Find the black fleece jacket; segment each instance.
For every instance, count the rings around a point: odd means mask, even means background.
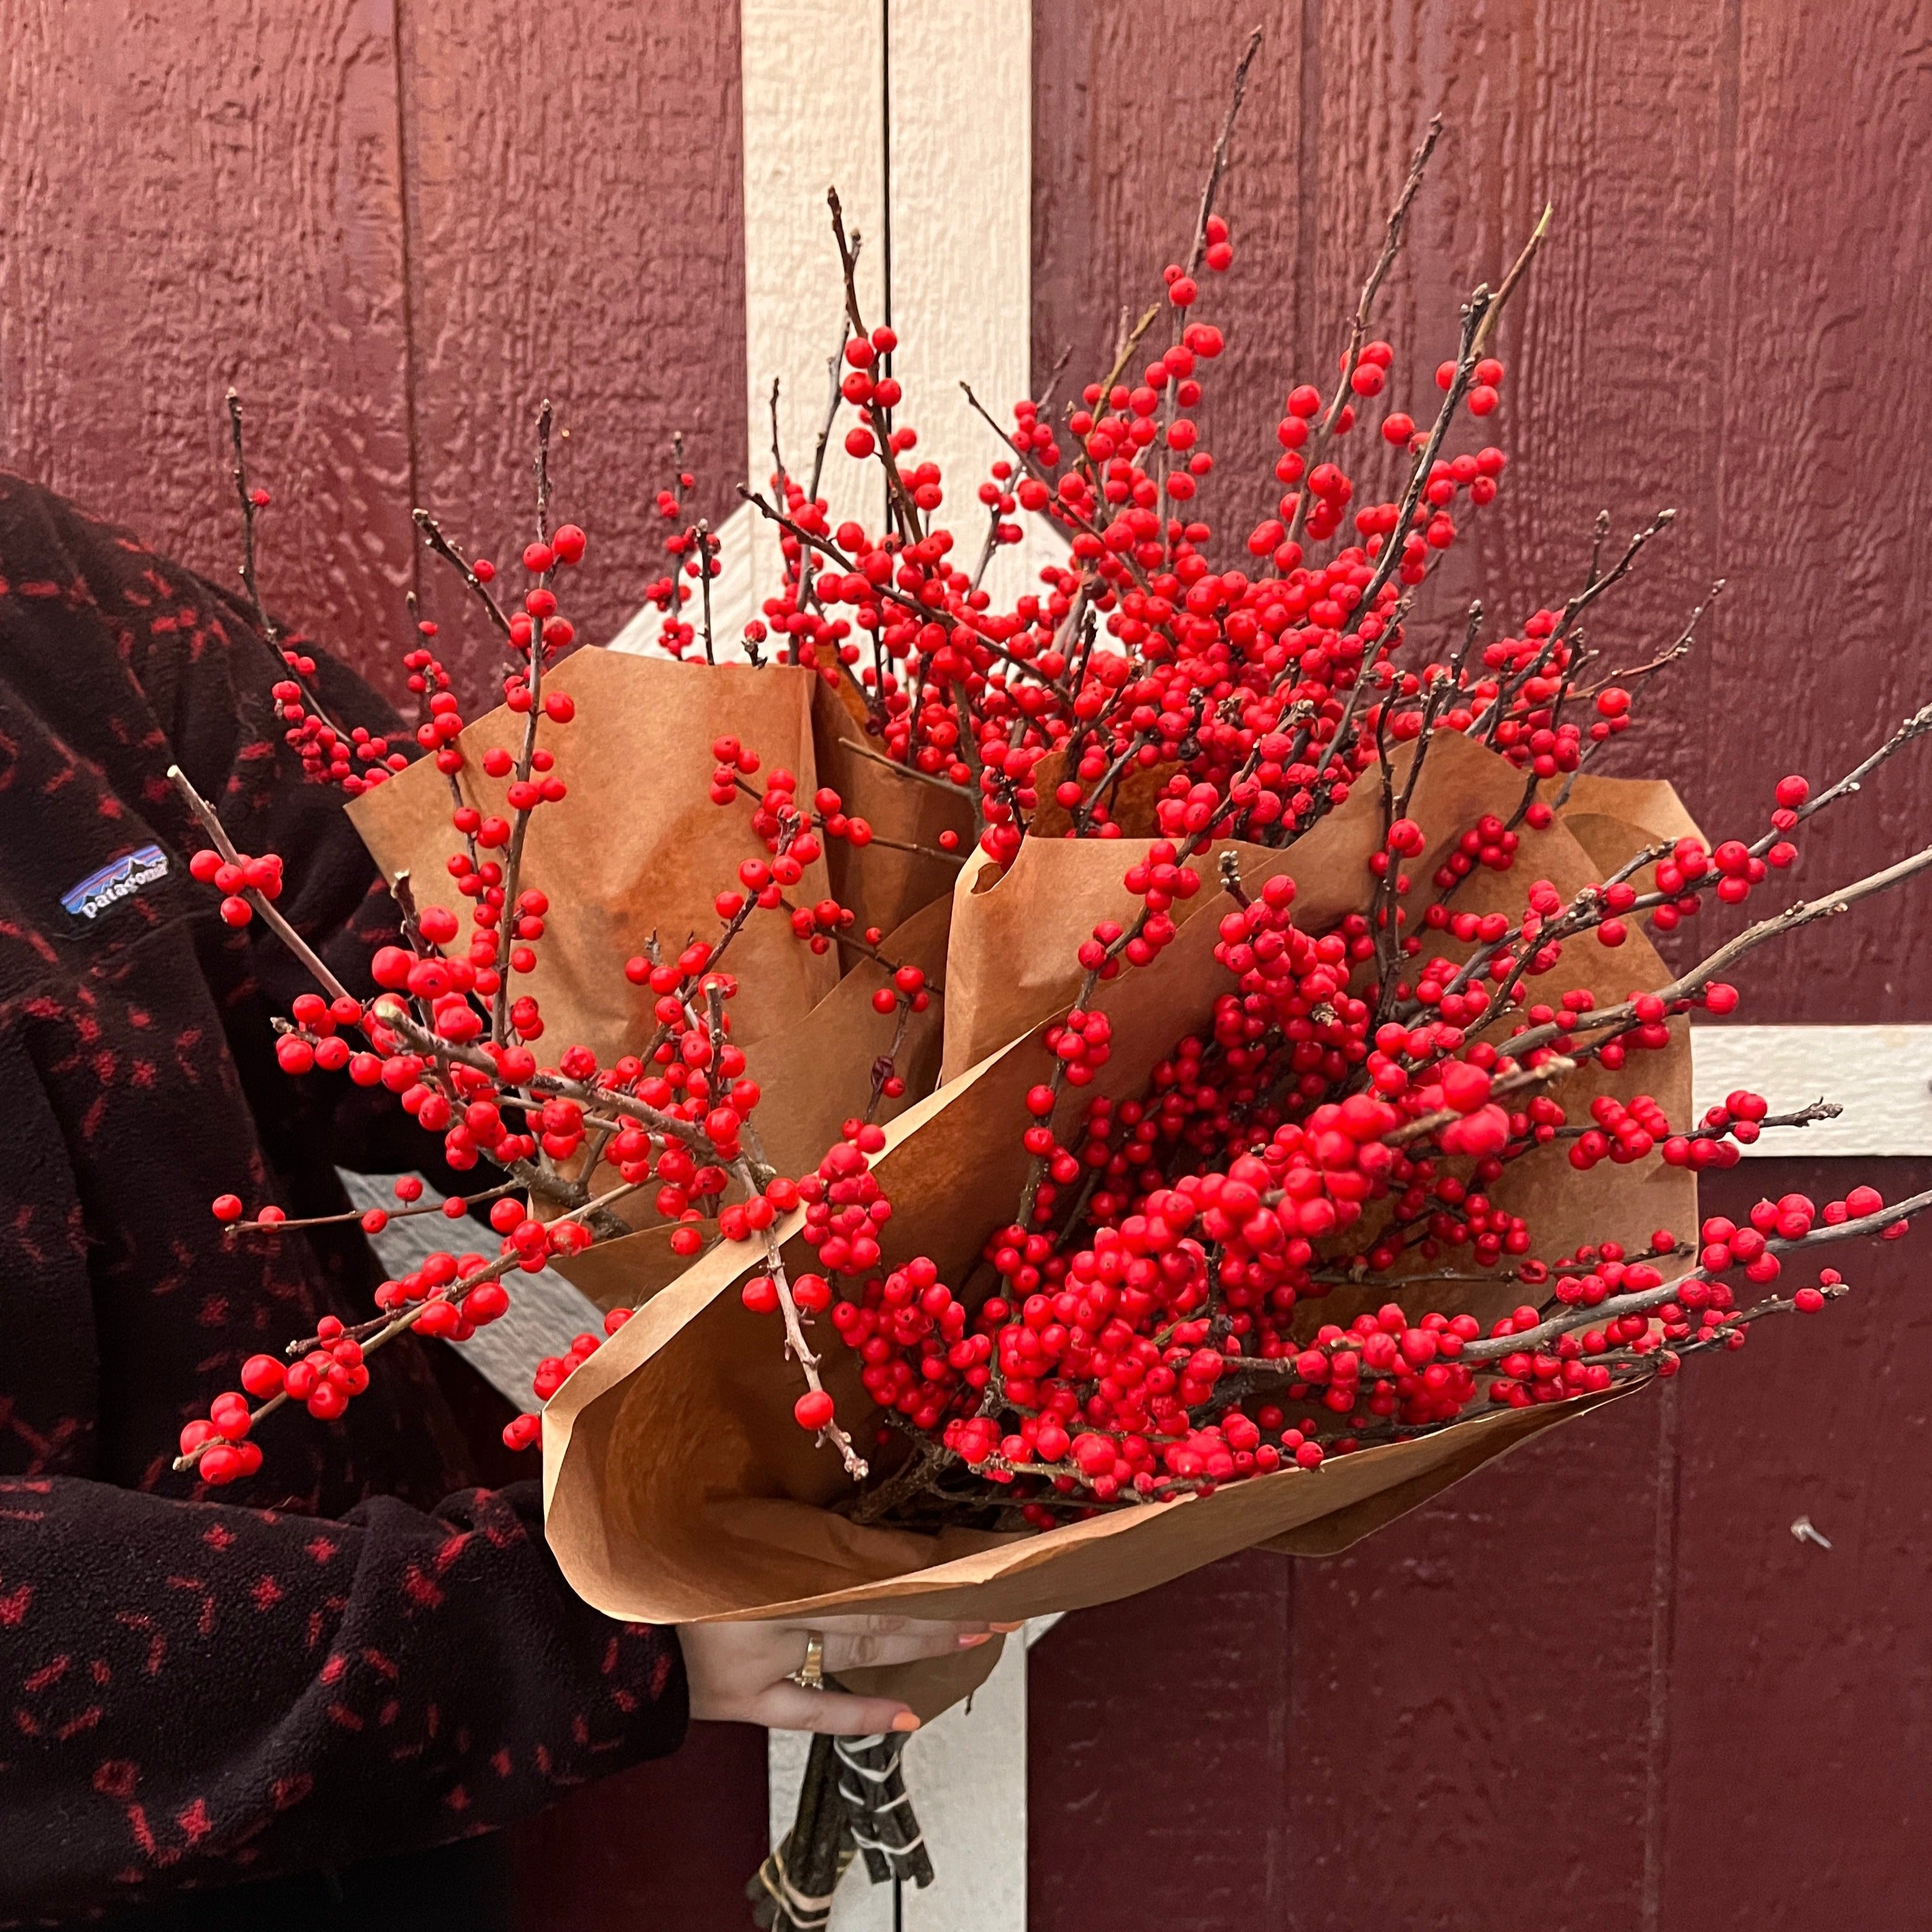
[[[274,1066],[269,1018],[304,986],[300,970],[258,922],[232,932],[186,865],[202,838],[164,774],[178,761],[246,851],[285,858],[284,911],[350,986],[366,989],[369,956],[394,935],[394,910],[332,789],[305,782],[272,712],[274,659],[242,605],[40,488],[0,475],[0,1924],[58,1922],[206,1886],[386,1854],[492,1828],[538,1808],[565,1788],[676,1746],[686,1723],[685,1682],[672,1634],[607,1620],[572,1595],[544,1545],[535,1484],[465,1490],[460,1438],[417,1343],[386,1348],[346,1419],[324,1425],[293,1409],[263,1425],[264,1469],[214,1498],[170,1466],[177,1433],[258,1350],[276,1353],[328,1313],[362,1320],[379,1271],[359,1233],[224,1237],[208,1205],[226,1190],[302,1215],[343,1207],[334,1165],[378,1172],[422,1166],[430,1144],[386,1095],[322,1073],[291,1080]],[[325,658],[323,696],[344,722],[394,723],[373,692]]]

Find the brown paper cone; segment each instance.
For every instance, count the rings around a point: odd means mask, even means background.
[[[1076,953],[1100,920],[1129,923],[1139,907],[1121,882],[1126,868],[1147,856],[1150,839],[1080,840],[1028,838],[1006,874],[981,854],[964,871],[956,889],[946,968],[949,994],[943,1076],[949,1080],[1039,1021],[1066,1012],[1084,979]],[[1211,845],[1192,862],[1204,882],[1194,898],[1177,902],[1168,916],[1181,926],[1213,904],[1217,916],[1228,908],[1218,889],[1221,854],[1232,850],[1251,893],[1268,878],[1285,871],[1298,883],[1294,916],[1304,929],[1318,932],[1366,902],[1371,880],[1366,866],[1382,837],[1381,781],[1372,770],[1356,784],[1346,802],[1286,850],[1231,841]],[[1454,839],[1487,812],[1508,819],[1520,801],[1522,780],[1501,758],[1465,738],[1445,732],[1433,742],[1411,805],[1411,814],[1426,829],[1430,844],[1408,869],[1425,881]],[[1535,834],[1530,834],[1521,867],[1540,864]],[[1413,754],[1406,748],[1396,759],[1398,786]]]
[[[950,894],[962,866],[975,861],[973,808],[967,795],[866,756],[866,748],[877,749],[842,698],[820,678],[814,686],[812,714],[818,781],[839,791],[848,815],[866,818],[879,837],[926,848],[924,854],[905,852],[877,842],[858,851],[842,842],[830,841],[827,856],[833,896],[856,914],[859,929],[875,927],[889,934],[935,899]],[[940,856],[939,835],[950,830],[958,838],[957,854]]]
[[[870,1098],[872,1067],[892,1044],[896,1018],[874,1012],[871,999],[890,976],[880,963],[860,956],[852,970],[802,1020],[747,1048],[748,1074],[760,1084],[764,1096],[753,1119],[764,1156],[782,1174],[796,1176],[816,1167],[849,1117],[863,1114]],[[651,1186],[616,1204],[640,1231],[553,1262],[560,1271],[602,1306],[633,1306],[658,1291],[687,1265],[669,1247],[670,1226],[658,1222]],[[908,1089],[900,1100],[882,1100],[874,1118],[887,1123],[937,1086],[943,1019],[943,994],[923,1013],[911,1017],[896,1064]],[[887,936],[880,949],[895,963],[918,964],[937,985],[943,975],[951,901],[942,896]],[[602,1193],[621,1184],[615,1169],[601,1166],[591,1191]]]
[[[795,668],[698,665],[586,648],[561,662],[544,684],[575,699],[578,715],[569,724],[542,724],[538,742],[554,752],[568,794],[532,816],[521,883],[544,891],[551,901],[536,971],[512,982],[539,1000],[545,1025],[541,1058],[581,1042],[608,1065],[650,1037],[651,993],[626,980],[622,967],[656,934],[673,958],[693,934],[716,934],[716,896],[737,885],[738,863],[764,850],[748,824],[751,801],[721,808],[709,799],[714,738],[734,735],[760,753],[763,772],[788,766],[807,802],[817,780],[812,726],[812,673]],[[407,871],[418,906],[442,905],[458,914],[467,943],[469,902],[455,891],[445,862],[461,842],[450,826],[450,782],[426,758],[350,806],[350,817],[386,878]],[[836,960],[812,955],[779,914],[754,914],[732,944],[725,963],[741,982],[732,1006],[736,1036],[748,1042],[800,1018],[836,983]],[[466,802],[505,816],[506,783],[486,777],[480,760],[489,747],[521,748],[524,719],[502,707],[472,723],[460,739],[467,760],[458,779]],[[826,896],[829,878],[823,860],[808,868],[794,896],[807,904]]]
[[[1154,812],[1166,782],[1178,768],[1173,764],[1158,764],[1151,766],[1134,766],[1112,786],[1109,818],[1126,838],[1153,838],[1157,826]],[[1064,750],[1052,752],[1034,768],[1030,781],[1039,800],[1029,824],[1029,837],[1059,839],[1072,827],[1072,812],[1060,805],[1053,794],[1069,769],[1066,755]]]
[[[850,1490],[834,1456],[817,1448],[790,1416],[797,1372],[782,1356],[776,1324],[742,1308],[734,1286],[761,1258],[755,1246],[721,1244],[667,1287],[568,1383],[546,1411],[545,1468],[550,1540],[574,1587],[609,1613],[650,1622],[809,1615],[864,1609],[1006,1620],[1108,1601],[1256,1544],[1319,1552],[1341,1547],[1530,1435],[1595,1405],[1588,1401],[1485,1414],[1437,1433],[1225,1486],[1209,1496],[1118,1510],[1046,1532],[1004,1538],[959,1530],[934,1534],[856,1524],[826,1507]],[[929,1254],[948,1281],[962,1281],[989,1228],[1011,1214],[1026,1169],[1022,1096],[1050,1064],[1033,1026],[900,1117],[874,1166],[893,1206],[887,1258]],[[1539,1253],[1551,1258],[1583,1237],[1641,1245],[1656,1226],[1690,1224],[1695,1182],[1687,1172],[1601,1167],[1580,1175],[1552,1150],[1513,1168],[1497,1196],[1531,1219]],[[1210,882],[1159,963],[1104,986],[1096,1000],[1113,1021],[1113,1054],[1093,1088],[1116,1099],[1140,1091],[1151,1064],[1208,1012],[1226,977],[1211,956],[1219,916],[1229,903]],[[1380,810],[1370,787],[1291,851],[1244,851],[1249,882],[1284,869],[1298,880],[1298,910],[1313,930],[1363,900]],[[1414,809],[1437,842],[1415,868],[1426,876],[1443,843],[1486,812],[1514,810],[1521,776],[1483,748],[1447,736],[1432,747]],[[1571,943],[1558,969],[1532,984],[1535,998],[1587,983],[1606,999],[1666,981],[1657,956],[1636,934],[1614,952],[1589,938]],[[1457,904],[1520,906],[1531,880],[1548,877],[1566,894],[1598,871],[1562,826],[1528,837],[1516,872],[1472,878]],[[1601,1083],[1650,1091],[1680,1115],[1688,1102],[1688,1045],[1681,1025],[1670,1049],[1640,1055],[1627,1072],[1579,1076],[1558,1090],[1574,1108]],[[825,1381],[848,1419],[866,1413],[856,1362],[822,1324]],[[1068,872],[1061,890],[1098,902],[1100,878],[1120,876],[1120,847],[1100,851],[1106,871]],[[1423,1306],[1493,1314],[1456,1284],[1429,1284]],[[890,1680],[915,1703],[945,1691],[911,1672]],[[796,1219],[781,1230],[790,1265],[808,1264]],[[1308,1304],[1312,1319],[1346,1318],[1340,1294]],[[1024,892],[1042,924],[1054,910],[1038,884]],[[1046,1002],[1052,976],[1039,974],[1024,998]],[[1086,1097],[1076,1090],[1064,1102],[1062,1126]],[[989,1006],[995,989],[982,973],[976,998]],[[1006,912],[1013,947],[1023,926]]]
[[[1604,877],[1616,870],[1637,852],[1666,840],[1702,838],[1702,833],[1672,786],[1665,780],[1601,777],[1586,772],[1577,778],[1560,812],[1562,822],[1583,848]],[[1634,876],[1632,883],[1641,893],[1654,890],[1654,866],[1646,866]],[[1552,797],[1562,788],[1552,783],[1544,792]]]

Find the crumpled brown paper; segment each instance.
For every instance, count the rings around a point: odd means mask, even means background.
[[[586,648],[564,659],[546,675],[544,689],[568,693],[578,706],[570,724],[542,723],[538,743],[553,752],[568,795],[532,815],[520,883],[546,892],[550,902],[535,971],[512,982],[538,999],[544,1018],[544,1054],[581,1042],[607,1065],[650,1036],[652,994],[625,980],[623,966],[656,934],[673,959],[693,934],[716,935],[717,894],[736,886],[739,862],[762,849],[748,826],[751,801],[720,808],[709,798],[714,739],[733,735],[759,752],[762,775],[783,765],[796,773],[804,801],[817,782],[812,726],[814,674],[800,668],[698,665]],[[446,862],[461,842],[452,827],[450,781],[427,758],[352,803],[349,814],[387,878],[406,870],[418,907],[442,906],[458,914],[466,944],[470,903],[456,892]],[[733,943],[727,964],[741,980],[734,1010],[737,1035],[748,1040],[801,1017],[836,983],[838,964],[797,942],[781,915],[754,916]],[[502,706],[470,724],[460,740],[466,760],[458,778],[465,802],[506,818],[506,783],[484,776],[481,757],[492,746],[520,751],[525,721]],[[808,904],[826,896],[829,876],[823,859],[808,868],[793,897]]]
[[[1561,812],[1562,823],[1606,877],[1639,851],[1667,841],[1689,838],[1702,841],[1702,833],[1669,782],[1662,780],[1599,776],[1586,771],[1575,778]],[[1634,876],[1632,883],[1641,893],[1654,890],[1654,866],[1646,866]],[[1555,782],[1544,788],[1544,795],[1553,802],[1563,788]]]
[[[744,1310],[734,1286],[760,1263],[757,1247],[722,1244],[670,1283],[565,1386],[546,1412],[545,1471],[550,1540],[574,1587],[610,1614],[656,1623],[866,1610],[1006,1620],[1109,1601],[1254,1545],[1310,1552],[1337,1550],[1505,1449],[1607,1397],[1484,1415],[1443,1432],[1225,1486],[1210,1496],[1120,1509],[1048,1532],[1010,1538],[860,1526],[826,1507],[850,1490],[838,1464],[791,1420],[796,1379],[773,1323]],[[964,1280],[988,1230],[1011,1214],[1025,1172],[1023,1095],[1049,1068],[1041,1035],[1078,987],[1072,950],[1096,919],[1132,912],[1119,875],[1134,853],[1127,842],[1041,846],[998,883],[963,878],[953,902],[945,1024],[948,1069],[1000,1026],[1006,1034],[892,1124],[875,1168],[895,1209],[886,1232],[886,1261],[925,1252],[954,1283]],[[1696,1184],[1684,1170],[1603,1166],[1579,1174],[1553,1150],[1513,1167],[1494,1195],[1532,1222],[1538,1252],[1551,1258],[1583,1237],[1641,1245],[1656,1227],[1694,1222]],[[1102,987],[1096,1002],[1113,1020],[1113,1054],[1092,1090],[1119,1099],[1140,1091],[1152,1063],[1207,1016],[1226,977],[1211,956],[1226,898],[1210,868],[1190,914],[1157,964]],[[1372,774],[1343,808],[1292,850],[1237,849],[1246,885],[1284,870],[1298,880],[1297,915],[1312,930],[1364,902],[1381,816]],[[1521,799],[1521,776],[1484,748],[1446,734],[1432,745],[1412,809],[1432,842],[1411,869],[1425,881],[1449,841],[1486,812],[1509,817]],[[1561,826],[1526,838],[1515,872],[1472,877],[1458,906],[1520,908],[1531,880],[1549,878],[1566,896],[1603,869]],[[1620,949],[1574,940],[1556,970],[1531,983],[1533,999],[1586,984],[1607,1000],[1668,980],[1649,945],[1634,932]],[[1556,1090],[1574,1118],[1594,1091],[1650,1092],[1680,1120],[1690,1107],[1689,1044],[1680,1024],[1669,1050],[1636,1055],[1623,1072],[1586,1070]],[[910,1666],[878,1678],[928,1716],[970,1688],[951,1659],[942,1673]],[[824,1379],[848,1419],[867,1413],[856,1360],[824,1325]],[[1416,1304],[1492,1316],[1518,1296],[1430,1282]],[[789,1265],[809,1264],[796,1217],[781,1230]],[[1307,1305],[1314,1321],[1348,1312],[1340,1293]],[[1062,1128],[1088,1095],[1076,1089],[1063,1105]]]
[[[794,1176],[814,1168],[849,1118],[863,1115],[871,1096],[872,1064],[892,1046],[898,1022],[873,1010],[872,998],[890,977],[884,965],[862,956],[833,989],[801,1020],[747,1048],[748,1072],[764,1094],[752,1120],[763,1155],[782,1173]],[[670,1250],[670,1224],[659,1223],[652,1204],[655,1189],[646,1189],[617,1204],[618,1211],[640,1229],[553,1262],[580,1290],[603,1307],[634,1305],[671,1280],[688,1264]],[[938,1084],[944,1004],[940,994],[924,1013],[911,1016],[894,1064],[908,1090],[899,1100],[882,1100],[874,1118],[887,1123]],[[936,987],[942,983],[951,901],[941,896],[886,936],[880,950],[893,963],[922,967]],[[617,1172],[605,1166],[592,1180],[591,1192],[600,1195],[620,1184]]]
[[[856,913],[860,932],[872,926],[889,934],[935,899],[950,894],[962,865],[974,859],[974,812],[970,796],[955,788],[926,779],[881,760],[876,741],[868,737],[840,690],[818,678],[813,693],[812,723],[818,782],[839,792],[845,814],[865,819],[880,838],[924,848],[923,853],[910,853],[878,840],[859,851],[843,842],[830,842],[826,856],[833,896]],[[940,836],[950,830],[958,839],[956,854],[941,852]]]

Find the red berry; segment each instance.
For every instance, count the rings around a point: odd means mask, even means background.
[[[244,1390],[259,1398],[267,1399],[283,1391],[286,1372],[284,1364],[275,1358],[262,1353],[249,1358],[242,1366],[239,1378]]]
[[[463,1300],[461,1312],[464,1318],[478,1327],[500,1318],[510,1307],[510,1295],[499,1281],[487,1281],[471,1289]]]

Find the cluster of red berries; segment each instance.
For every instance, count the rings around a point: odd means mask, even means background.
[[[255,915],[248,894],[256,894],[269,902],[280,897],[283,887],[283,860],[273,853],[256,858],[237,852],[231,857],[214,848],[204,848],[190,856],[190,874],[199,882],[213,885],[224,895],[219,909],[220,917],[227,926],[238,928],[248,926]]]
[[[1042,1032],[1038,1077],[1015,1125],[1028,1164],[1022,1198],[952,1283],[930,1258],[891,1252],[892,1206],[874,1163],[887,1144],[871,1118],[850,1120],[811,1172],[775,1174],[750,1128],[763,1099],[752,1057],[732,1038],[730,945],[752,917],[773,913],[819,953],[856,944],[878,958],[881,934],[830,896],[794,903],[808,870],[835,841],[854,855],[878,842],[833,788],[802,784],[731,736],[712,743],[710,796],[746,814],[748,849],[712,908],[719,928],[674,956],[652,947],[624,969],[648,997],[648,1031],[608,1066],[580,1043],[538,1058],[539,1004],[515,981],[534,969],[551,902],[519,877],[531,814],[567,794],[542,726],[568,724],[571,700],[542,686],[546,663],[576,640],[555,587],[586,550],[573,524],[521,554],[532,582],[506,612],[487,560],[463,571],[508,643],[521,747],[466,746],[457,701],[424,621],[406,659],[418,747],[454,779],[472,760],[505,788],[496,812],[459,802],[448,872],[470,916],[434,906],[378,954],[370,1000],[296,1000],[277,1049],[291,1074],[341,1072],[394,1094],[460,1169],[486,1161],[553,1184],[557,1203],[498,1190],[495,1255],[440,1252],[380,1292],[367,1332],[325,1323],[287,1366],[254,1358],[243,1370],[247,1394],[328,1418],[367,1384],[363,1354],[408,1326],[460,1340],[509,1305],[506,1277],[568,1257],[596,1239],[566,1163],[618,1175],[609,1196],[651,1189],[674,1252],[694,1257],[714,1238],[763,1254],[740,1288],[744,1306],[779,1323],[804,1383],[794,1414],[861,1474],[809,1336],[820,1324],[857,1355],[880,1442],[913,1436],[935,1472],[928,1489],[980,1520],[1045,1526],[1123,1500],[1165,1498],[1336,1456],[1488,1407],[1557,1402],[1740,1344],[1759,1308],[1741,1307],[1730,1281],[1768,1287],[1782,1254],[1846,1222],[1882,1215],[1875,1191],[1762,1203],[1744,1225],[1707,1221],[1693,1265],[1667,1280],[1663,1263],[1693,1252],[1660,1229],[1642,1252],[1595,1244],[1551,1262],[1502,1197],[1509,1172],[1560,1144],[1571,1168],[1733,1163],[1768,1117],[1760,1096],[1734,1094],[1696,1125],[1674,1126],[1654,1097],[1598,1098],[1572,1120],[1552,1082],[1580,1060],[1611,1072],[1669,1046],[1672,1022],[1732,1010],[1729,984],[1695,976],[1610,1006],[1577,987],[1537,998],[1568,948],[1626,944],[1640,920],[1667,932],[1703,907],[1738,905],[1798,856],[1792,834],[1817,803],[1804,778],[1778,786],[1769,832],[1754,843],[1682,838],[1569,898],[1532,877],[1511,913],[1456,903],[1478,874],[1532,862],[1562,786],[1629,728],[1635,688],[1655,666],[1584,682],[1580,616],[1624,566],[1513,633],[1461,645],[1418,666],[1406,614],[1444,556],[1496,496],[1508,464],[1503,449],[1471,434],[1498,408],[1506,379],[1478,330],[1435,374],[1444,400],[1432,422],[1389,405],[1399,378],[1388,342],[1356,338],[1327,389],[1292,388],[1278,424],[1275,509],[1249,531],[1240,567],[1219,567],[1205,511],[1216,467],[1198,412],[1225,341],[1196,312],[1234,252],[1225,219],[1206,220],[1198,261],[1164,274],[1172,339],[1136,353],[1059,416],[1024,400],[980,486],[989,528],[963,547],[936,521],[947,480],[924,459],[890,362],[898,339],[849,304],[838,440],[852,460],[878,464],[888,506],[877,525],[831,512],[783,473],[764,507],[779,526],[780,583],[744,633],[753,660],[803,666],[862,710],[883,754],[965,794],[981,851],[1010,864],[1029,837],[1156,836],[1120,867],[1120,916],[1097,920],[1080,946],[1079,996]],[[1283,848],[1378,781],[1387,805],[1355,908],[1316,930],[1286,872],[1245,887],[1226,872],[1214,956],[1228,976],[1204,1024],[1176,1040],[1130,1098],[1090,1090],[1116,1050],[1100,995],[1177,938],[1215,842]],[[1514,809],[1438,826],[1412,814],[1404,788],[1438,733],[1485,746],[1521,776]],[[662,643],[687,658],[718,566],[715,538],[688,514],[695,478],[681,467],[658,506],[669,570],[648,595],[664,614]],[[380,782],[402,755],[365,734],[344,740],[278,684],[278,701],[317,774],[352,789]],[[229,1393],[182,1440],[213,1482],[259,1463],[260,1410]],[[1044,519],[1066,559],[999,607],[968,556]],[[1486,1330],[1473,1315],[1396,1290],[1432,1278],[1516,1284],[1529,1295]],[[242,925],[280,890],[274,860],[196,856]],[[922,1012],[934,997],[922,970],[884,960],[881,1017]],[[535,1392],[545,1400],[629,1311],[546,1360]],[[285,1217],[226,1195],[218,1218],[272,1232]],[[1311,1306],[1338,1290],[1379,1306],[1322,1322]],[[1820,1307],[1844,1283],[1831,1270],[1780,1306]],[[522,1416],[505,1433],[513,1447],[541,1439],[541,1419]],[[810,1250],[810,1270],[793,1273],[783,1244]],[[875,1094],[904,1090],[888,1058]]]
[[[408,766],[408,754],[392,746],[387,737],[358,724],[344,731],[328,718],[311,694],[317,667],[314,658],[298,646],[289,646],[281,652],[292,675],[274,682],[271,693],[284,726],[284,740],[296,750],[308,778],[338,785],[352,797]],[[266,500],[266,490],[252,493]]]
[[[540,1402],[547,1402],[570,1376],[628,1320],[635,1310],[620,1306],[605,1312],[602,1334],[586,1330],[574,1337],[565,1356],[544,1358],[539,1363],[532,1376],[532,1391]],[[514,1450],[541,1446],[542,1421],[539,1413],[525,1413],[514,1418],[502,1432],[506,1446]]]
[[[777,477],[784,580],[754,628],[780,658],[854,683],[892,757],[979,794],[983,849],[1010,862],[1040,803],[1042,763],[1058,766],[1052,794],[1078,836],[1119,836],[1112,789],[1124,768],[1172,768],[1157,812],[1161,831],[1179,837],[1210,820],[1216,833],[1282,843],[1344,798],[1383,732],[1400,741],[1419,734],[1423,711],[1352,698],[1364,676],[1394,685],[1388,658],[1402,640],[1393,611],[1456,535],[1450,509],[1460,494],[1478,507],[1492,500],[1507,459],[1495,448],[1431,459],[1404,526],[1402,503],[1381,502],[1355,512],[1356,544],[1322,564],[1304,563],[1304,546],[1334,535],[1356,485],[1334,458],[1356,406],[1298,386],[1282,420],[1280,481],[1301,487],[1250,536],[1247,549],[1274,573],[1256,579],[1208,566],[1209,526],[1162,512],[1191,501],[1214,467],[1191,414],[1202,400],[1202,373],[1224,346],[1217,328],[1192,320],[1135,384],[1090,385],[1068,418],[1066,448],[1030,402],[1018,407],[1010,446],[981,492],[997,518],[1012,508],[1043,515],[1069,540],[1071,567],[1042,572],[1042,590],[1000,612],[954,556],[952,535],[920,520],[940,481],[929,464],[901,473],[908,430],[881,439],[873,365],[879,332],[848,343],[844,399],[867,416],[850,434],[898,479],[894,520],[875,536],[854,520],[837,526],[791,478]],[[1480,721],[1493,742],[1539,776],[1576,770],[1586,734],[1552,714],[1566,694],[1571,652],[1555,613],[1541,612],[1468,687],[1460,729]],[[1342,373],[1350,395],[1364,401],[1385,388],[1394,356],[1387,343],[1367,343]],[[1503,370],[1486,356],[1462,374],[1473,412],[1492,410]],[[1408,417],[1390,415],[1384,436],[1406,452],[1430,442]],[[1168,274],[1169,298],[1185,311],[1199,299],[1196,279],[1174,267]],[[1083,613],[1102,621],[1118,650],[1066,634]],[[1234,257],[1219,217],[1204,257],[1210,268]],[[1606,737],[1624,715],[1607,701],[1592,739]],[[1400,554],[1383,554],[1402,526]],[[1420,698],[1420,682],[1390,696]],[[1514,826],[1493,835],[1513,848]]]

